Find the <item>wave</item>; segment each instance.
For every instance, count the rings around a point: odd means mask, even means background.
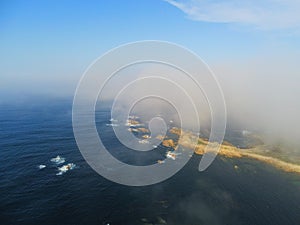
[[[59,165],[60,164],[64,163],[65,162],[65,158],[62,157],[58,155],[59,156],[55,156],[57,157],[51,159],[50,161],[55,163]]]
[[[62,175],[68,171],[71,170],[72,170],[77,166],[73,163],[68,163],[68,164],[61,166],[63,167],[58,167],[59,172],[55,175]]]

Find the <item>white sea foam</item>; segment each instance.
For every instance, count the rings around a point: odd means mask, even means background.
[[[74,169],[76,166],[74,163],[68,163],[68,164],[61,166],[63,167],[58,167],[59,172],[55,175],[61,175],[65,173],[70,170]]]
[[[42,164],[38,166],[39,169],[43,169],[47,166]]]
[[[139,143],[142,144],[149,144],[149,141],[147,140],[139,140]]]
[[[65,162],[65,158],[62,157],[58,155],[59,156],[55,156],[57,157],[51,159],[51,162],[53,162],[59,165],[60,164],[64,163]]]
[[[110,123],[111,124],[106,124],[106,126],[110,126],[115,127],[120,126],[118,124]]]
[[[137,116],[131,115],[127,118],[132,119],[139,119],[139,117]]]

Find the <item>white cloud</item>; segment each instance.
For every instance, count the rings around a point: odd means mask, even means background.
[[[255,28],[266,30],[287,29],[300,29],[300,0],[226,0],[228,1],[220,0],[165,0],[181,10],[188,15],[189,18],[200,21],[222,23],[233,23],[243,25],[251,26]]]

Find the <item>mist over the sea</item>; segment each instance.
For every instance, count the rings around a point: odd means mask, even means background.
[[[300,124],[300,103],[298,97],[300,96],[299,81],[297,60],[293,60],[287,59],[283,56],[268,58],[263,57],[237,63],[228,61],[221,63],[210,65],[216,77],[220,84],[224,94],[227,108],[227,127],[230,129],[238,129],[263,132],[268,137],[268,141],[282,141],[296,144],[300,133],[298,125]],[[1,90],[1,104],[22,104],[20,103],[33,104],[39,101],[47,101],[47,99],[59,99],[66,98],[71,100],[75,91],[76,84],[79,80],[80,74],[77,73],[72,80],[64,81],[58,78],[47,84],[33,80],[29,86],[26,83],[17,85],[17,90],[3,80],[7,86]],[[210,121],[210,115],[209,108],[204,96],[192,86],[189,91],[191,97],[196,104],[200,117],[201,127],[209,127]],[[138,78],[137,72],[133,75],[128,74],[125,78],[116,77],[116,82],[114,82],[106,89],[121,90],[127,82]],[[141,107],[144,107],[144,113],[147,114],[156,107],[163,111],[165,106],[162,100],[159,105],[156,100],[156,106],[147,104],[141,104],[138,111],[142,113]],[[114,99],[107,90],[103,98],[107,101],[111,101]],[[185,100],[184,96],[177,95],[177,102],[182,102],[182,107],[184,107]],[[130,93],[137,94],[146,87],[140,86]],[[162,92],[172,92],[171,87],[161,87]],[[189,84],[183,81],[182,85],[186,88]],[[65,89],[58,88],[58,86],[65,86]],[[46,85],[46,89],[41,87]],[[16,81],[17,84],[22,81]],[[193,124],[194,120],[189,122]]]

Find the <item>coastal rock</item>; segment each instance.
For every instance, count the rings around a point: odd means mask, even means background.
[[[169,140],[164,140],[162,143],[162,145],[166,147],[170,147],[174,148],[176,146],[174,141],[171,139],[167,139]]]

